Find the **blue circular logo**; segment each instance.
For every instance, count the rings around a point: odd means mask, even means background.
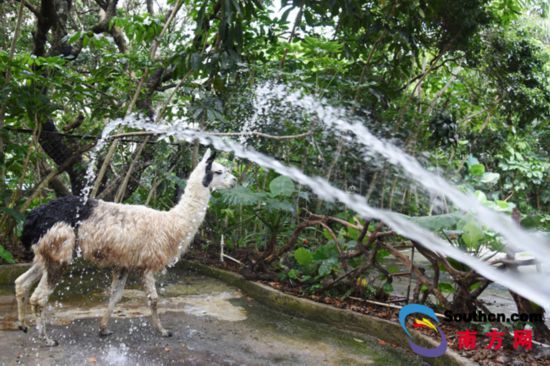
[[[406,326],[406,320],[409,315],[414,314],[422,314],[427,316],[433,320],[438,324],[440,323],[434,311],[430,308],[424,305],[418,304],[409,304],[402,308],[399,313],[399,321],[401,326],[407,335],[409,345],[414,352],[422,356],[429,357],[438,357],[444,354],[447,348],[447,341],[444,332],[428,318],[416,319],[412,326],[419,328],[424,327],[432,329],[441,335],[441,342],[436,348],[427,348],[417,345],[412,341],[412,337]]]

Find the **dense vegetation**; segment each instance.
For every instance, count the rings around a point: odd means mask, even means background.
[[[548,3],[523,0],[408,1],[302,0],[276,2],[252,0],[171,0],[161,8],[154,1],[80,0],[0,1],[0,201],[0,257],[5,263],[26,257],[18,243],[22,220],[30,209],[59,196],[84,193],[91,151],[107,122],[137,111],[161,123],[186,117],[206,131],[240,132],[255,112],[255,90],[258,85],[282,84],[315,95],[361,119],[377,135],[393,141],[428,167],[477,195],[484,204],[513,215],[525,226],[548,230],[550,225],[549,149],[550,81]],[[362,219],[338,204],[325,202],[304,188],[253,163],[227,156],[240,180],[240,187],[216,194],[209,215],[196,247],[206,255],[218,255],[222,233],[227,253],[243,261],[242,272],[248,276],[279,281],[307,292],[387,300],[394,290],[392,283],[405,270],[413,273],[416,285],[408,293],[414,300],[457,309],[485,308],[478,298],[490,282],[466,266],[395,235],[381,223]],[[271,101],[269,111],[260,111],[259,137],[241,136],[249,146],[303,170],[306,174],[323,176],[342,189],[366,196],[372,205],[404,213],[471,253],[501,248],[499,239],[466,215],[458,214],[444,198],[430,196],[376,155],[365,164],[357,147],[343,139],[329,135],[307,111],[287,106],[284,98]],[[144,204],[164,210],[172,206],[185,186],[185,178],[197,160],[200,146],[163,138],[130,134],[106,145],[92,169],[99,175],[91,194],[105,200]],[[418,267],[398,250],[403,247],[414,248],[430,260],[431,270]],[[540,308],[515,296],[521,310],[540,313]]]

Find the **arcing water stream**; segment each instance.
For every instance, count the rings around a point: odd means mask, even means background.
[[[382,209],[371,207],[363,196],[343,191],[333,186],[324,178],[307,176],[301,170],[284,164],[279,161],[259,152],[244,147],[240,144],[230,140],[214,136],[206,132],[188,129],[177,123],[160,125],[154,124],[135,116],[130,116],[123,119],[115,120],[106,127],[110,132],[118,126],[125,126],[167,136],[172,136],[177,140],[191,142],[197,140],[204,145],[213,145],[216,149],[233,153],[237,156],[254,162],[263,167],[271,169],[294,180],[302,185],[307,186],[321,198],[331,201],[339,201],[362,216],[379,219],[388,225],[397,233],[405,237],[415,240],[431,250],[451,257],[473,268],[482,275],[545,307],[550,307],[550,276],[543,273],[529,274],[523,274],[498,270],[489,264],[451,245],[429,231],[411,222],[398,213]],[[494,231],[515,234],[511,239],[524,238],[531,240],[539,240],[538,244],[542,245],[539,239],[515,226],[511,231],[503,228],[507,222],[491,221],[491,225],[498,228]],[[392,149],[385,153],[401,165],[406,166],[411,157],[403,156],[402,152],[397,156],[392,156],[398,149],[385,143],[380,142],[375,145],[381,150]],[[486,220],[494,214],[487,215],[483,209],[478,209],[474,212],[480,220]],[[439,185],[443,178],[438,178],[436,182],[422,182],[430,187]],[[426,180],[433,179],[426,171],[422,176]],[[330,117],[329,114],[319,116]],[[525,247],[531,249],[531,245]]]
[[[268,101],[273,99],[284,100],[290,105],[304,109],[309,115],[316,115],[322,124],[339,135],[350,133],[356,137],[355,141],[363,145],[365,154],[377,153],[384,157],[392,164],[400,167],[410,177],[425,187],[429,192],[448,197],[457,207],[465,211],[474,213],[478,220],[489,228],[503,236],[506,240],[506,244],[515,249],[521,248],[529,251],[541,261],[550,264],[550,243],[543,238],[523,230],[507,216],[486,207],[474,196],[462,192],[441,177],[428,171],[415,159],[397,147],[376,137],[359,121],[347,122],[351,119],[345,109],[329,106],[327,101],[308,95],[303,95],[299,91],[291,92],[286,86],[278,84],[274,85],[265,83],[256,89],[256,109],[260,109],[265,106]]]

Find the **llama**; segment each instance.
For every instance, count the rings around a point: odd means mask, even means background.
[[[48,345],[53,346],[58,343],[49,338],[45,328],[44,309],[65,267],[71,263],[77,254],[99,267],[113,269],[113,277],[107,309],[100,321],[100,336],[112,334],[108,329],[109,319],[116,304],[121,299],[129,271],[136,271],[141,277],[151,311],[151,324],[164,336],[172,336],[162,325],[157,312],[158,295],[156,289],[154,275],[170,264],[175,264],[187,249],[204,219],[212,189],[229,188],[235,185],[237,179],[221,165],[214,162],[215,152],[211,154],[209,149],[190,175],[184,194],[176,206],[168,211],[159,211],[145,206],[120,204],[91,199],[85,202],[79,197],[63,197],[35,209],[28,215],[23,228],[22,243],[28,247],[32,246],[35,256],[32,267],[15,280],[19,328],[26,332],[25,308],[30,301],[39,335]],[[29,300],[30,288],[39,280],[39,283]]]

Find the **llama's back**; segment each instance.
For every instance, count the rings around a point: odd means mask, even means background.
[[[28,250],[35,244],[49,231],[57,224],[63,223],[75,229],[80,222],[85,220],[92,215],[92,213],[97,204],[96,200],[90,199],[84,204],[82,198],[74,196],[66,196],[52,201],[36,208],[31,211],[27,216],[24,223],[21,241],[24,247]]]
[[[167,211],[160,211],[141,205],[134,205],[118,204],[99,200],[93,213],[80,227],[78,233],[78,245],[81,249],[84,257],[99,266],[110,267],[114,266],[131,269],[151,269],[160,270],[165,267],[172,257],[177,255],[177,240],[181,240],[178,236],[179,231],[173,223],[173,219]]]

